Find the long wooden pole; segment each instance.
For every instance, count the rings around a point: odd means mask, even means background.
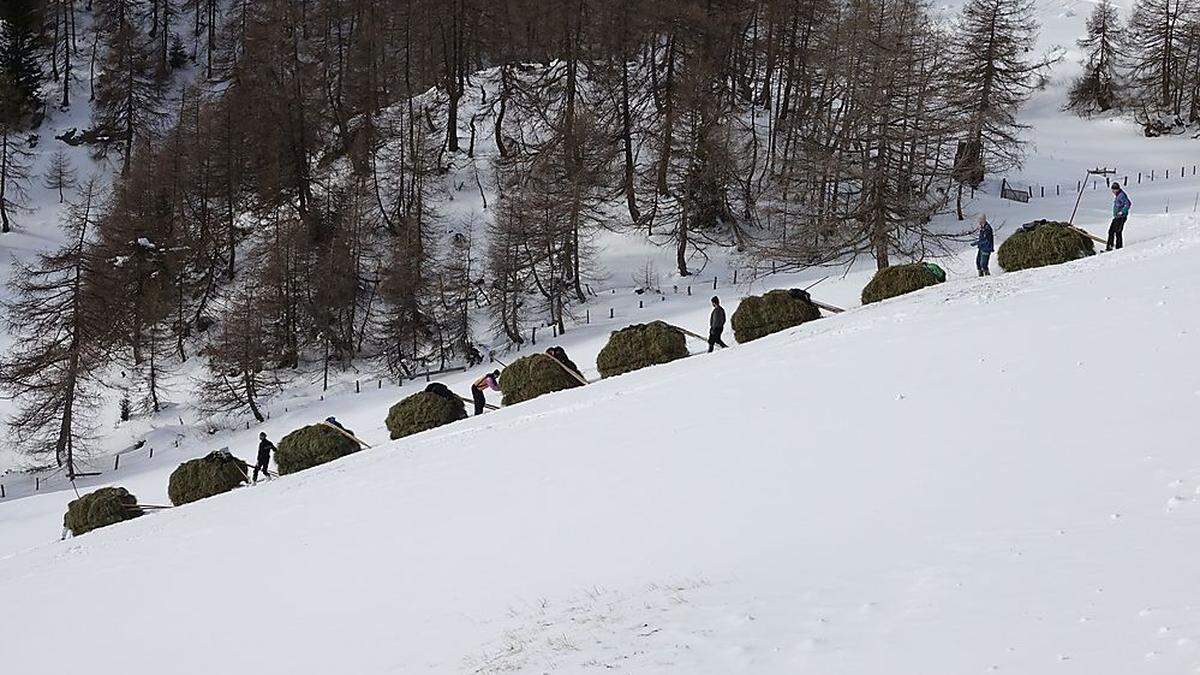
[[[810,298],[811,302],[818,307],[834,313],[841,313],[845,311],[844,309],[821,302],[811,298],[811,295]]]
[[[555,357],[547,353],[543,352],[544,355],[551,359],[561,367],[565,371],[582,384],[586,385],[590,384],[584,377],[567,366]]]
[[[364,447],[370,449],[372,446],[341,428],[326,421],[320,423],[334,430]]]
[[[485,403],[484,407],[489,410],[499,410],[499,407],[492,404]],[[462,396],[458,396],[462,401],[473,404],[475,402],[472,400]]]
[[[708,339],[696,333],[690,331],[686,329],[680,328],[679,330],[684,334],[691,337],[703,342],[708,343]],[[725,349],[725,345],[717,343],[717,347],[718,346]]]
[[[1080,227],[1076,226],[1072,226],[1073,229],[1082,234],[1086,236],[1096,242],[1107,245],[1107,240],[1097,237]]]

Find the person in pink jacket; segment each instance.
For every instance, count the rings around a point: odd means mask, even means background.
[[[472,399],[474,404],[474,414],[478,415],[484,412],[486,401],[484,394],[484,389],[490,389],[496,391],[501,391],[497,380],[500,374],[499,369],[485,375],[474,382],[471,386]]]

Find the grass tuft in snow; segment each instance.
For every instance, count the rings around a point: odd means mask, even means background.
[[[732,316],[731,321],[735,336],[739,343],[744,343],[821,317],[820,310],[811,300],[808,292],[798,289],[779,289],[770,291],[762,296],[749,296],[742,300]]]
[[[1014,271],[1064,263],[1096,254],[1093,243],[1089,237],[1066,223],[1046,220],[1037,220],[1023,226],[1006,239],[1000,247],[998,253],[998,262],[1005,271]]]
[[[689,355],[684,334],[676,327],[661,321],[654,321],[647,324],[635,324],[612,333],[608,341],[598,354],[596,363],[601,376],[607,378],[650,366],[669,362]]]
[[[922,288],[944,282],[946,277],[939,266],[923,263],[914,263],[910,264],[890,266],[878,271],[862,291],[861,300],[864,305],[912,292]]]

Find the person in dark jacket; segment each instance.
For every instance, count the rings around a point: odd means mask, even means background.
[[[480,415],[485,411],[486,401],[484,394],[484,389],[490,389],[496,391],[500,391],[498,380],[500,373],[499,369],[489,373],[478,379],[471,386],[472,400],[474,404],[474,415]]]
[[[977,259],[977,266],[978,276],[990,276],[989,258],[994,249],[994,232],[984,213],[980,214],[978,219],[979,228],[977,238],[973,245],[978,248]]]
[[[1106,252],[1115,249],[1123,248],[1123,228],[1126,222],[1132,202],[1118,183],[1114,182],[1111,186],[1114,195],[1113,216],[1107,237]]]
[[[708,340],[708,352],[712,353],[714,346],[718,345],[723,348],[728,346],[723,342],[722,337],[726,318],[726,314],[717,296],[711,297],[711,303],[713,307],[710,317],[710,328]]]
[[[270,441],[269,441],[265,432],[260,432],[259,437],[260,441],[257,456],[257,462],[253,470],[253,474],[252,483],[256,483],[260,470],[266,478],[270,478],[269,466],[272,452],[276,450],[276,446]]]

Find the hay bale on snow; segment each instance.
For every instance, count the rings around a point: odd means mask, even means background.
[[[439,390],[427,390],[409,396],[392,406],[385,421],[392,440],[397,439],[459,420],[466,419],[467,413],[464,402],[456,396],[447,396]]]
[[[328,462],[358,451],[360,447],[356,442],[325,424],[313,424],[294,431],[282,438],[277,446],[276,459],[278,470],[281,475],[299,471]]]
[[[64,526],[77,536],[96,529],[141,516],[144,512],[137,506],[137,498],[122,487],[105,487],[85,495],[70,502],[64,518]]]
[[[612,333],[609,340],[597,356],[597,366],[602,377],[610,377],[650,366],[669,362],[689,355],[684,334],[676,327],[661,321],[654,321],[647,324],[635,324]]]
[[[228,450],[219,450],[210,453],[204,457],[187,461],[179,465],[169,477],[168,495],[172,504],[177,506],[227,492],[248,481],[245,469],[245,462],[229,453]]]
[[[998,251],[998,262],[1005,271],[1013,271],[1064,263],[1095,254],[1095,248],[1090,238],[1068,224],[1054,221],[1038,220],[1024,225],[1006,239],[1001,245]]]
[[[877,271],[871,280],[863,289],[861,299],[863,304],[869,304],[915,291],[925,287],[945,282],[945,272],[935,264],[919,262],[910,264],[890,266]]]
[[[532,399],[547,393],[583,385],[550,357],[544,354],[539,353],[518,359],[502,371],[500,385],[503,394],[502,405],[510,405]],[[567,367],[574,365],[567,363]]]
[[[820,310],[813,302],[806,291],[798,289],[777,289],[760,296],[748,296],[741,301],[732,316],[731,321],[735,337],[739,343],[744,343],[821,317]]]

